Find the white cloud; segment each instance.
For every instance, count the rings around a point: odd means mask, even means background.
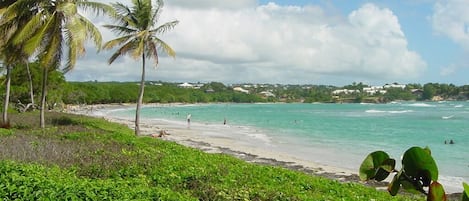
[[[436,33],[442,34],[447,36],[455,42],[459,44],[467,50],[469,50],[469,12],[467,12],[469,9],[469,2],[466,0],[440,0],[434,4],[434,13],[432,17],[432,21],[433,27]]]
[[[334,83],[326,79],[335,78],[348,81],[365,80],[392,81],[411,80],[425,70],[427,65],[416,52],[410,51],[407,47],[407,40],[400,27],[398,19],[391,10],[371,4],[366,4],[349,14],[347,18],[327,15],[320,6],[282,6],[272,3],[257,6],[248,0],[230,3],[224,7],[218,1],[200,0],[198,5],[207,5],[206,9],[200,6],[195,9],[187,1],[179,0],[167,4],[161,18],[162,22],[178,19],[181,23],[172,31],[160,37],[176,50],[177,55],[175,60],[164,57],[160,59],[160,64],[157,71],[148,73],[148,80],[247,82],[293,83]],[[140,62],[129,59],[119,60],[109,68],[105,62],[108,56],[101,54],[96,57],[92,55],[77,64],[77,69],[67,76],[71,79],[108,80],[139,80]],[[102,74],[94,72],[90,67],[107,70]],[[175,5],[184,2],[189,4],[182,6]],[[135,70],[129,70],[129,66],[136,66]],[[104,37],[111,37],[107,31]]]

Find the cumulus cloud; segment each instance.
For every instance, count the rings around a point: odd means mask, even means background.
[[[469,10],[469,2],[465,0],[447,0],[436,2],[434,6],[434,13],[432,17],[432,21],[433,27],[436,33],[442,34],[449,37],[455,42],[459,44],[466,49],[469,50],[469,13],[466,11]]]
[[[178,0],[167,4],[160,21],[164,22],[176,19],[180,21],[176,29],[160,37],[177,51],[176,59],[162,58],[158,70],[148,75],[148,80],[197,81],[247,82],[292,83],[311,83],[326,82],[331,78],[352,81],[360,80],[391,81],[411,80],[425,70],[427,65],[419,54],[408,49],[406,36],[401,29],[398,18],[388,8],[381,8],[373,4],[366,4],[346,16],[331,16],[318,6],[281,6],[274,3],[263,5],[255,5],[255,1],[244,0],[231,3],[212,0],[186,1]],[[78,79],[76,73],[83,77],[108,80],[138,80],[139,70],[128,70],[132,66],[138,67],[140,62],[129,59],[121,59],[104,74],[94,73],[92,68],[88,70],[85,66],[69,75],[70,79]],[[101,69],[106,65],[102,55],[97,57],[91,55],[87,59],[87,66]],[[105,37],[112,37],[107,32]]]

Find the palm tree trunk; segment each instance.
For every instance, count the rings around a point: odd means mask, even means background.
[[[8,116],[8,112],[9,102],[10,94],[11,76],[11,68],[8,64],[6,68],[7,69],[6,82],[6,90],[4,100],[3,117],[3,125],[7,126],[8,122],[9,124]]]
[[[145,53],[143,53],[142,56],[142,75],[140,85],[140,90],[138,99],[137,104],[136,112],[135,125],[135,134],[137,137],[140,133],[139,122],[140,124],[140,113],[141,107],[143,100],[144,91],[145,83]]]
[[[40,119],[40,126],[41,128],[45,128],[45,114],[46,104],[47,86],[47,82],[48,70],[45,66],[43,69],[42,92],[41,98]]]
[[[26,63],[27,71],[29,82],[30,92],[31,104],[33,108],[35,107],[34,98],[34,94],[33,87],[32,78],[29,65],[29,64],[28,60]]]

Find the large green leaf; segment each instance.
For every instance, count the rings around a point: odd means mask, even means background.
[[[442,185],[435,181],[434,182],[433,181],[429,187],[429,192],[427,197],[427,201],[445,201],[447,200],[446,195],[444,189]]]
[[[429,179],[434,181],[438,180],[438,169],[436,164],[433,158],[429,153],[430,153],[428,148],[424,149],[419,147],[412,147],[405,152],[402,161],[403,168],[407,175],[415,178],[420,179],[425,183],[429,183]]]
[[[381,181],[385,180],[394,169],[395,165],[395,161],[396,160],[389,158],[385,160],[384,160],[379,167],[375,174],[374,179],[377,181]]]
[[[381,151],[376,151],[372,153],[371,153],[365,158],[360,167],[359,174],[359,176],[361,180],[365,180],[374,179],[378,173],[379,179],[380,179],[387,173],[386,178],[389,174],[390,173],[383,170],[379,170],[383,168],[380,168],[387,159],[389,159],[389,155],[385,152]]]
[[[465,183],[463,183],[464,191],[462,197],[462,201],[469,201],[469,185]]]

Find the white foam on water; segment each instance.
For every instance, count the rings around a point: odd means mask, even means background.
[[[369,113],[385,113],[388,111],[379,110],[375,110],[371,109],[373,110],[367,110],[364,112]]]
[[[442,119],[450,119],[454,117],[454,115],[449,115],[451,116],[442,116]]]
[[[425,103],[415,103],[411,104],[407,104],[407,106],[416,107],[435,107],[437,106]]]

